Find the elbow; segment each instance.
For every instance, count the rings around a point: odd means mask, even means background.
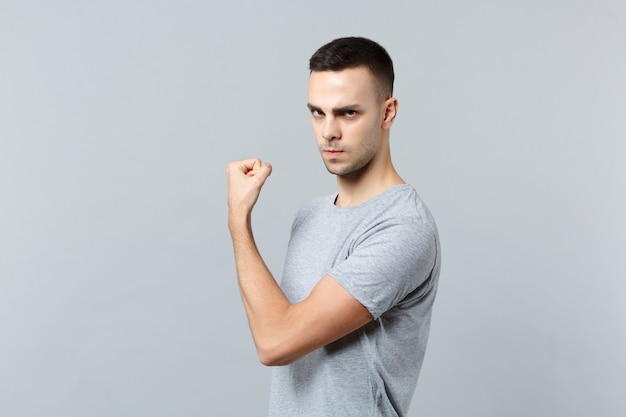
[[[299,358],[297,355],[284,349],[279,346],[265,346],[257,344],[257,355],[260,362],[262,364],[269,367],[276,366],[282,366],[290,364]]]
[[[268,367],[281,366],[289,364],[289,362],[285,362],[279,358],[267,353],[258,353],[258,357],[261,364]]]

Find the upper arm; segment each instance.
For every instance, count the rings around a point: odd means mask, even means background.
[[[368,323],[373,318],[370,312],[334,279],[330,275],[326,275],[318,283],[304,300],[289,307],[278,332],[267,346],[258,346],[261,362],[267,365],[285,365],[354,331]]]
[[[435,264],[437,253],[435,234],[414,217],[378,223],[352,248],[348,256],[331,267],[322,278],[300,302],[289,305],[277,315],[267,332],[256,342],[260,360],[266,365],[282,365],[287,364],[358,329],[391,308],[428,279]],[[309,256],[309,250],[300,248],[297,256]],[[292,275],[303,273],[301,268],[293,268]]]

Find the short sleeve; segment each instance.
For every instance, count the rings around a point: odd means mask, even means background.
[[[418,216],[389,219],[374,226],[358,240],[346,258],[332,267],[328,274],[347,290],[356,299],[367,308],[374,318],[378,318],[385,312],[393,307],[430,278],[437,259],[437,248],[436,233]]]

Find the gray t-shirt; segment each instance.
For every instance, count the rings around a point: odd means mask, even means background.
[[[323,276],[329,274],[370,311],[374,320],[356,331],[285,366],[272,368],[272,376],[269,415],[273,417],[384,416],[405,416],[414,391],[426,348],[433,302],[435,297],[440,267],[440,253],[439,240],[434,220],[414,189],[408,184],[393,186],[371,200],[355,207],[341,208],[334,205],[335,195],[315,199],[300,209],[294,221],[281,286],[291,303],[296,303],[304,299]]]

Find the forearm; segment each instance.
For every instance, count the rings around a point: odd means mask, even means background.
[[[324,276],[305,299],[295,304],[290,303],[271,274],[259,253],[253,238],[249,214],[244,216],[229,216],[229,225],[234,247],[239,284],[245,310],[260,361],[266,365],[286,365],[315,350],[361,327],[372,319],[370,312],[333,279],[329,275]]]
[[[357,329],[372,319],[367,309],[333,279],[327,275],[322,278],[306,298],[292,305],[282,291],[265,264],[255,244],[251,226],[251,213],[264,183],[271,172],[271,165],[261,163],[260,159],[249,159],[230,163],[227,169],[228,187],[229,226],[233,243],[240,291],[251,331],[260,361],[266,365],[285,365]]]
[[[251,228],[250,215],[239,215],[231,213],[229,217],[229,227],[233,243],[240,291],[252,335],[261,361],[265,363],[265,359],[280,341],[288,328],[286,322],[291,305],[264,262],[256,246]]]

